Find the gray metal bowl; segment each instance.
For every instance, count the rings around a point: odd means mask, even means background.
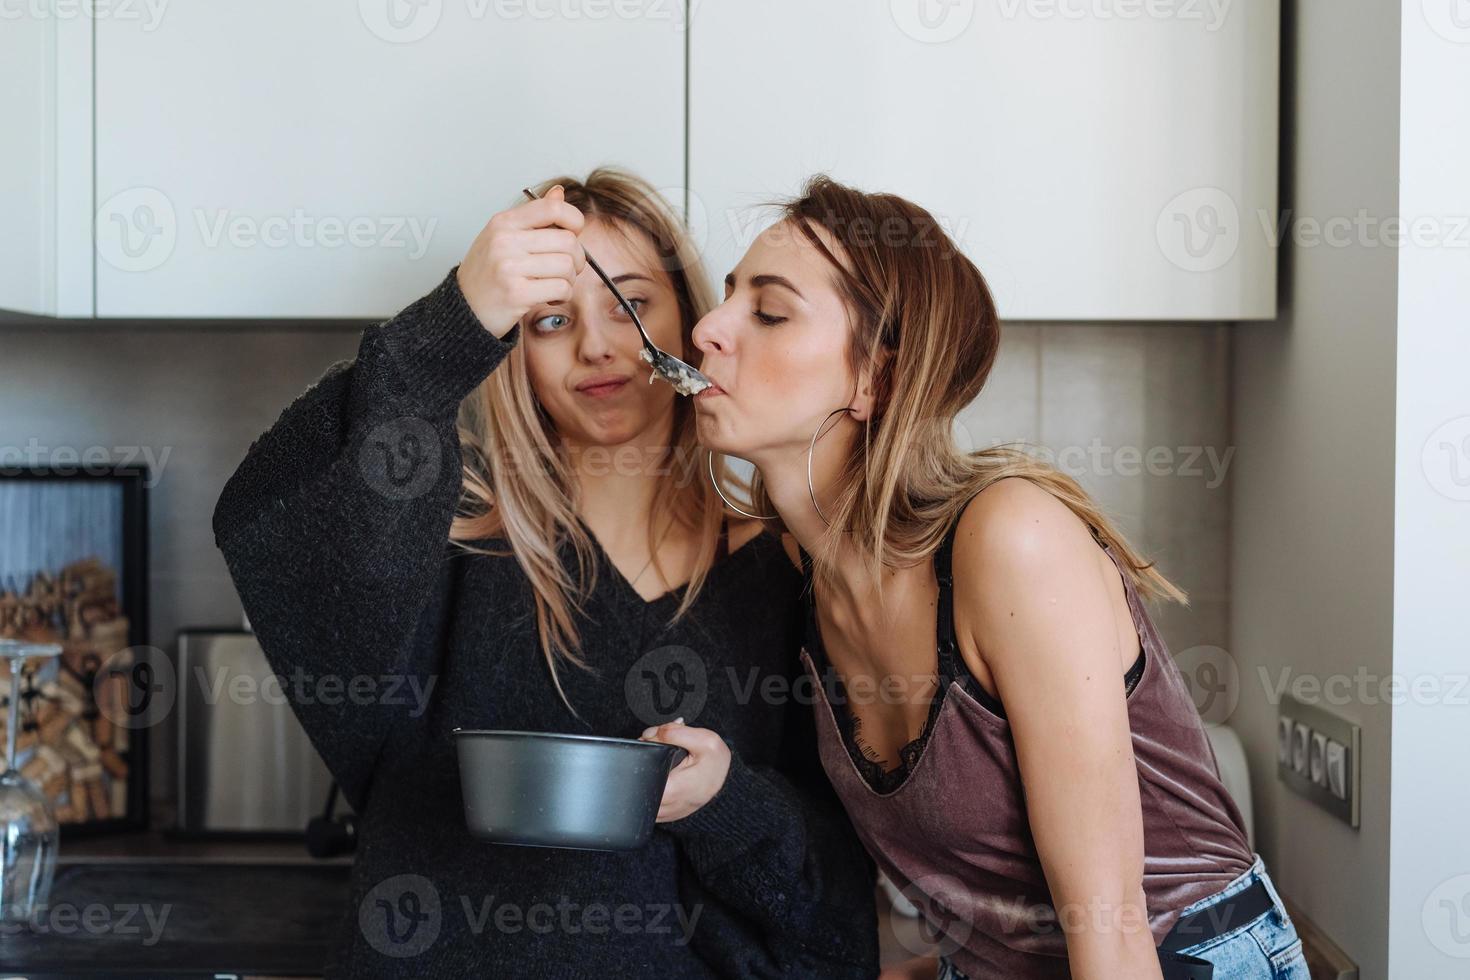
[[[478,838],[503,844],[600,850],[634,850],[649,840],[670,770],[686,756],[686,750],[669,744],[611,737],[498,730],[454,729],[467,827]]]

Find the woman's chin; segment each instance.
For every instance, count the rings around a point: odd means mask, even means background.
[[[638,420],[625,417],[604,417],[598,418],[583,418],[575,428],[580,434],[580,441],[587,445],[608,448],[614,448],[632,441],[641,430]]]
[[[707,449],[721,453],[734,452],[728,432],[724,431],[725,427],[720,424],[717,417],[704,411],[696,411],[696,433],[700,445]]]
[[[749,460],[752,449],[744,441],[732,438],[729,433],[719,431],[717,427],[700,424],[697,430],[697,437],[700,445],[705,449],[718,454]]]
[[[696,414],[696,435],[701,446],[715,452],[752,461],[762,450],[764,443],[751,438],[754,434],[751,426],[743,420],[738,421],[721,412],[700,409]]]

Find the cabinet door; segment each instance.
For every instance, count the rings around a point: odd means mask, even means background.
[[[804,177],[819,170],[864,189],[896,192],[929,208],[987,276],[1006,318],[1047,320],[1268,318],[1275,315],[1275,251],[1278,1],[1223,2],[1212,0],[850,0],[839,17],[829,6],[769,0],[704,0],[694,9],[690,56],[690,183],[695,213],[703,216],[711,274],[722,279],[762,225],[753,203],[796,194]]]
[[[7,93],[30,93],[29,97],[0,98],[0,132],[4,133],[5,152],[0,153],[0,259],[0,308],[34,314],[55,313],[54,278],[52,269],[54,188],[51,181],[54,164],[54,22],[44,18],[24,17],[6,24],[0,34],[0,82]]]
[[[179,0],[164,7],[158,20],[97,20],[97,310],[102,317],[379,317],[392,313],[440,281],[492,214],[519,201],[521,188],[548,176],[584,173],[602,163],[628,167],[662,188],[683,185],[684,29],[682,10],[653,0],[581,5],[549,4],[536,0],[369,0],[329,3],[264,0],[242,3]]]
[[[52,316],[92,316],[92,304],[91,23],[81,15],[61,16],[48,7],[31,4],[0,12],[0,89],[7,93],[0,101],[0,232],[0,310]]]

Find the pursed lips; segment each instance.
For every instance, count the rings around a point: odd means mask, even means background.
[[[630,379],[625,375],[600,375],[588,379],[576,385],[575,389],[578,393],[593,397],[603,397],[614,394],[622,390]]]
[[[726,390],[711,376],[705,371],[705,376],[711,383],[710,387],[704,389],[693,396],[694,400],[698,401],[717,396],[727,394]]]

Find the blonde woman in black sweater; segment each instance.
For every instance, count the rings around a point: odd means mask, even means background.
[[[213,529],[271,667],[288,678],[294,709],[360,818],[352,887],[327,976],[626,978],[873,977],[877,972],[871,868],[814,757],[809,706],[782,695],[799,674],[801,579],[775,536],[728,516],[702,474],[708,459],[695,446],[691,405],[663,383],[650,385],[635,327],[582,259],[583,244],[619,285],[660,347],[694,359],[691,330],[712,299],[684,232],[649,186],[628,175],[601,169],[584,180],[547,181],[532,201],[496,215],[443,283],[389,321],[365,329],[355,361],[336,364],[258,439],[218,500]],[[635,853],[516,848],[472,839],[463,818],[452,728],[521,729],[638,737],[650,731],[691,751],[671,775],[652,843]]]

